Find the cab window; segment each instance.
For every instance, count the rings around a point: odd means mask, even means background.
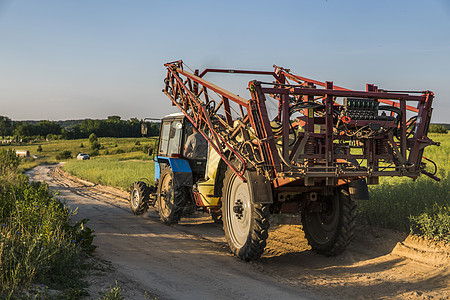
[[[182,129],[183,128],[181,120],[175,120],[173,121],[167,121],[163,123],[161,135],[161,139],[159,153],[161,155],[172,156],[172,154],[180,154],[181,149],[181,145]]]

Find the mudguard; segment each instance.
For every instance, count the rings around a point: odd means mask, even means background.
[[[255,172],[246,171],[245,175],[249,183],[250,193],[252,193],[252,198],[254,203],[259,204],[273,204],[273,199],[272,190],[270,181],[263,176],[259,175]]]
[[[369,200],[369,193],[367,184],[365,179],[358,179],[360,180],[355,180],[349,183],[349,191],[351,200],[356,201]]]
[[[161,168],[160,164],[168,164],[172,170],[174,178],[176,185],[181,186],[187,186],[191,187],[193,184],[193,180],[192,171],[187,160],[178,158],[171,158],[160,156],[155,157],[155,181],[160,178]]]

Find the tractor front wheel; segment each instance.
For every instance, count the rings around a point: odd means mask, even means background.
[[[230,168],[226,173],[223,186],[222,197],[223,226],[228,244],[232,253],[241,259],[247,261],[259,259],[263,252],[266,245],[266,239],[268,238],[269,220],[269,208],[267,204],[255,204],[250,188],[251,181],[243,182]]]
[[[184,188],[177,185],[171,168],[167,166],[162,170],[158,186],[158,192],[157,190],[158,197],[157,202],[158,206],[158,210],[160,217],[161,221],[166,224],[173,224],[177,223],[181,217],[184,208],[186,203],[185,191],[182,189]]]

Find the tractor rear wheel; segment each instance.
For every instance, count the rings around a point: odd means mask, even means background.
[[[266,239],[268,238],[269,220],[269,206],[266,204],[255,204],[250,188],[251,181],[244,182],[230,169],[228,169],[225,176],[222,194],[222,204],[223,226],[228,244],[232,253],[241,259],[247,261],[259,259],[263,252],[266,245]]]
[[[328,256],[334,256],[343,252],[350,242],[353,237],[355,225],[356,204],[350,198],[348,191],[348,187],[337,187],[332,195],[323,197],[316,200],[322,202],[322,211],[318,212],[313,212],[303,211],[301,215],[304,232],[309,244],[314,252]]]
[[[130,194],[130,205],[132,212],[136,215],[140,215],[147,211],[149,202],[150,200],[149,195],[149,191],[148,187],[145,183],[141,181],[137,181],[132,184]]]
[[[158,192],[157,190],[158,197],[157,202],[159,215],[162,222],[166,224],[173,224],[177,223],[181,217],[186,200],[184,188],[177,185],[175,181],[173,173],[170,167],[166,167],[162,170],[158,186]]]

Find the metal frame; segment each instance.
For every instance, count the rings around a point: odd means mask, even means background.
[[[390,91],[381,90],[376,86],[367,83],[366,91],[355,91],[336,86],[331,82],[322,82],[291,74],[288,69],[276,66],[274,72],[264,71],[213,69],[206,69],[201,73],[197,70],[192,73],[185,71],[182,60],[165,64],[167,71],[164,92],[206,139],[223,160],[242,180],[246,180],[244,173],[247,168],[253,169],[272,181],[275,188],[299,180],[306,185],[323,182],[330,186],[341,184],[357,178],[369,177],[369,183],[376,183],[379,176],[407,176],[415,178],[424,170],[421,161],[424,147],[435,143],[426,136],[430,122],[434,95],[431,91],[416,92]],[[340,106],[335,99],[343,97],[355,97],[365,99],[374,99],[393,108],[398,112],[397,122],[376,120],[348,120],[349,126],[367,127],[374,126],[386,128],[381,134],[360,138],[335,133],[340,120],[336,113]],[[247,100],[202,79],[209,72],[232,74],[268,75],[274,77],[274,82],[251,81],[248,86],[252,98]],[[295,135],[290,114],[295,105],[312,105],[301,111],[301,117],[297,118],[303,125],[304,131]],[[274,132],[265,105],[267,95],[278,101],[278,113],[274,120],[279,126]],[[407,110],[417,113],[414,135],[410,138],[407,137],[409,123],[406,118]],[[383,160],[392,161],[392,167],[380,165]],[[319,125],[325,132],[314,132],[315,125]],[[363,153],[350,153],[355,149],[361,149]],[[352,163],[358,159],[363,160],[364,164]],[[395,130],[399,135],[398,141],[393,134]],[[232,163],[232,159],[236,159],[239,163]],[[416,102],[416,106],[406,105]],[[385,151],[378,151],[381,147]]]

